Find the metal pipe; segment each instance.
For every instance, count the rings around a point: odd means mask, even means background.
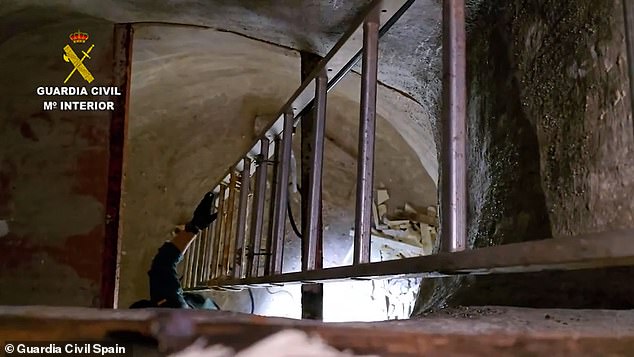
[[[217,258],[216,263],[214,267],[215,276],[219,277],[222,276],[222,270],[224,254],[224,250],[226,242],[226,237],[227,213],[228,206],[229,204],[227,194],[228,187],[225,183],[221,183],[224,189],[223,192],[223,200],[222,209],[219,216],[221,226],[220,231],[218,237],[218,247]]]
[[[630,102],[631,106],[630,110],[634,112],[634,6],[631,2],[631,0],[622,0],[623,6],[625,25],[625,36],[627,52],[627,58],[629,78],[630,90]],[[634,119],[632,123],[633,130],[634,128]]]
[[[203,272],[204,272],[204,244],[206,237],[205,230],[201,230],[198,237],[196,239],[198,242],[198,252],[199,258],[198,256],[197,271],[197,284],[205,283]]]
[[[376,112],[378,53],[378,42],[379,14],[376,10],[365,19],[363,37],[364,45],[361,80],[361,102],[357,167],[357,183],[354,244],[354,253],[353,260],[354,264],[370,263],[371,226],[373,191],[374,159]]]
[[[562,270],[577,270],[606,267],[627,266],[634,266],[634,229],[626,229],[559,238],[533,237],[537,240],[494,246],[451,253],[445,253],[391,260],[358,265],[351,265],[262,277],[211,282],[211,286],[236,287],[279,284],[315,282],[365,278],[369,279],[381,277],[396,277],[401,278],[411,276],[438,278],[447,276],[495,274]]]
[[[263,218],[266,190],[268,156],[270,142],[268,138],[261,139],[261,148],[258,160],[259,161],[255,176],[256,176],[255,188],[252,212],[251,213],[252,217],[250,235],[250,247],[248,263],[249,264],[247,273],[251,276],[258,276],[259,268],[259,258],[262,233]]]
[[[211,277],[212,273],[211,270],[212,260],[214,253],[213,249],[214,247],[214,238],[218,222],[218,218],[215,219],[206,230],[206,239],[207,245],[205,254],[206,258],[204,262],[203,261],[204,266],[203,281],[208,281]],[[212,204],[212,210],[218,217],[219,213],[218,204],[219,206],[219,199],[216,193],[214,201]]]
[[[441,227],[440,238],[442,251],[447,252],[462,251],[466,248],[467,178],[466,145],[466,44],[464,4],[464,0],[443,0],[443,87],[441,161],[441,194],[440,198],[441,214]]]
[[[241,173],[239,202],[236,233],[236,258],[234,266],[234,277],[239,278],[242,276],[242,266],[245,259],[246,247],[245,241],[246,233],[246,226],[247,210],[250,181],[251,160],[248,157],[243,160],[243,169]]]
[[[207,252],[208,257],[205,263],[205,275],[204,279],[207,280],[211,279],[212,275],[212,263],[215,252],[214,251],[214,246],[216,237],[216,233],[219,220],[218,221],[219,211],[219,198],[216,194],[214,205],[214,209],[217,216],[216,220],[209,226],[207,234],[208,244]]]
[[[213,250],[212,259],[210,267],[212,278],[218,277],[217,269],[220,256],[220,245],[222,238],[222,230],[224,206],[224,202],[226,186],[221,183],[219,188],[218,205],[218,214],[216,220],[216,229]]]
[[[208,279],[207,272],[208,271],[207,266],[208,261],[210,253],[209,252],[209,237],[210,239],[209,231],[209,227],[201,231],[201,235],[196,239],[202,239],[203,245],[202,251],[203,255],[201,263],[201,276],[200,281],[205,283]]]
[[[191,252],[187,251],[185,254],[184,259],[183,283],[183,288],[189,288],[190,286],[189,281],[190,283],[191,265]]]
[[[214,222],[212,222],[206,230],[206,236],[205,234],[206,239],[205,258],[204,262],[203,281],[208,281],[210,278],[211,263],[211,259],[213,254],[213,238],[217,222],[217,218]],[[215,206],[212,206],[212,210],[216,213],[219,212]]]
[[[224,238],[225,244],[223,254],[222,270],[221,275],[232,276],[230,272],[233,266],[233,261],[232,257],[234,253],[232,249],[235,249],[235,239],[233,239],[233,219],[235,208],[235,197],[237,181],[237,176],[234,170],[231,174],[229,192],[227,211],[227,217],[225,225],[225,233]]]
[[[268,234],[266,238],[266,245],[265,252],[266,252],[264,268],[264,275],[269,275],[272,270],[272,260],[273,248],[275,237],[275,217],[281,202],[277,201],[278,195],[281,170],[280,172],[281,144],[281,139],[278,135],[274,141],[273,170],[271,177],[271,184],[270,203],[268,221]]]
[[[278,177],[275,201],[276,203],[273,218],[273,233],[272,238],[273,244],[271,252],[272,254],[272,263],[271,270],[272,274],[282,274],[284,242],[286,227],[286,208],[288,201],[289,176],[292,145],[293,117],[292,113],[285,113],[283,135],[281,143],[278,168],[277,169],[279,173]]]
[[[315,93],[316,102],[314,116],[312,132],[313,136],[311,140],[315,145],[314,149],[311,153],[310,162],[310,172],[308,192],[307,198],[308,202],[307,213],[307,222],[303,226],[304,232],[302,232],[305,256],[302,257],[302,271],[313,270],[318,259],[319,225],[320,211],[323,159],[327,96],[327,85],[328,79],[326,70],[322,70],[316,80]]]

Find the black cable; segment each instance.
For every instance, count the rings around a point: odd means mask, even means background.
[[[251,303],[251,314],[254,314],[255,306],[254,297],[252,292],[250,288],[248,288],[248,292],[250,297]]]
[[[293,295],[288,291],[286,290],[272,291],[271,292],[270,287],[265,287],[266,291],[271,295],[280,294],[278,293],[283,293],[287,295],[292,299],[294,299]]]
[[[287,211],[292,228],[294,232],[298,238],[302,239],[302,235],[299,230],[296,224],[292,211],[291,206],[291,204],[290,197],[287,201]]]

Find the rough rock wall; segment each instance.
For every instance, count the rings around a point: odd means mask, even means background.
[[[23,11],[0,18],[0,150],[0,220],[7,221],[8,231],[0,235],[0,305],[21,304],[99,306],[102,261],[101,257],[105,234],[105,208],[107,185],[110,112],[77,112],[43,111],[43,101],[68,99],[36,96],[37,86],[60,86],[73,67],[62,59],[63,47],[70,42],[67,36],[79,28],[90,35],[90,42],[96,44],[86,65],[95,77],[94,85],[108,85],[112,80],[113,59],[112,48],[113,24],[73,14]],[[76,73],[68,82],[68,86],[83,86],[87,83]],[[71,45],[77,52],[82,46]]]
[[[469,237],[472,246],[477,247],[558,236],[565,236],[634,226],[634,143],[629,97],[621,1],[603,1],[517,0],[484,2],[472,17],[468,41],[470,202]],[[419,297],[418,311],[449,304],[485,303],[578,307],[582,306],[631,307],[634,301],[627,285],[629,269],[607,269],[582,272],[526,274],[458,279],[428,280]],[[607,286],[605,280],[624,282]],[[539,280],[540,289],[534,289]]]

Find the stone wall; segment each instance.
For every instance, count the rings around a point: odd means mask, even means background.
[[[475,8],[469,28],[468,48],[469,108],[469,238],[472,246],[477,247],[593,232],[634,226],[634,142],[628,85],[622,6],[621,1],[563,1],[555,0],[518,1],[488,1]],[[450,304],[502,304],[574,307],[632,307],[634,303],[628,282],[629,269],[608,269],[581,272],[526,274],[426,281],[419,297],[418,312]]]
[[[111,86],[113,78],[113,24],[73,14],[26,10],[0,18],[0,150],[0,220],[5,221],[7,228],[0,237],[0,305],[21,304],[99,306],[103,247],[105,235],[105,206],[107,190],[109,130],[111,112],[68,112],[43,110],[43,101],[55,99],[36,95],[37,86],[61,86],[73,67],[62,59],[64,45],[71,44],[76,52],[88,47],[70,43],[69,34],[80,29],[90,35],[89,42],[96,44],[85,64],[96,79],[89,85],[76,72],[66,86]]]

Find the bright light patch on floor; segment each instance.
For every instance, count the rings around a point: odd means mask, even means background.
[[[354,280],[324,283],[323,317],[326,322],[371,321],[379,321],[409,318],[414,306],[421,280],[420,278],[393,278],[389,279],[363,280]],[[255,306],[254,313],[260,315],[301,319],[301,285],[290,285],[251,289]],[[378,237],[373,240],[371,251],[371,261],[377,261],[397,259],[403,256],[412,256],[423,255],[421,250],[399,242],[390,242]],[[240,292],[218,293],[214,297],[223,310],[250,312],[250,299],[247,290]],[[342,265],[348,265],[352,263],[352,250],[345,257]]]
[[[377,321],[409,318],[414,305],[421,279],[400,279],[381,279],[365,281],[349,281],[328,283],[324,287],[324,321],[329,322],[364,321]]]

